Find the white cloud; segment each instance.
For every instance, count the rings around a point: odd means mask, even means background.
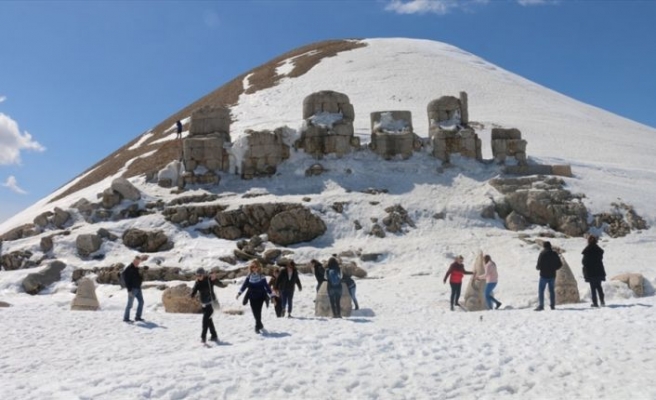
[[[489,4],[491,0],[389,0],[388,4],[385,6],[385,10],[394,12],[400,14],[425,14],[430,13],[440,15],[444,15],[456,10],[468,10],[475,6],[480,6]],[[516,0],[518,4],[525,6],[529,6],[551,4],[557,4],[559,0]]]
[[[6,96],[0,96],[0,103],[4,102],[5,100],[6,102]]]
[[[20,152],[23,150],[28,150],[41,152],[45,150],[43,146],[32,138],[28,132],[21,133],[16,122],[7,115],[0,113],[0,165],[17,164],[21,163]]]
[[[5,187],[6,187],[12,191],[19,194],[27,194],[27,192],[18,186],[17,179],[13,176],[9,176],[6,181],[6,182],[1,185]]]

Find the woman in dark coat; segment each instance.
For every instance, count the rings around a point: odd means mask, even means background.
[[[604,250],[597,245],[597,238],[591,234],[587,239],[588,244],[582,252],[583,256],[582,260],[583,268],[583,273],[585,281],[590,283],[592,302],[592,307],[598,307],[599,305],[596,297],[598,297],[602,307],[605,306],[604,294],[601,282],[605,280],[606,274],[603,262],[603,256]]]
[[[293,300],[295,288],[296,286],[300,292],[302,290],[302,286],[299,277],[295,262],[292,260],[282,270],[277,278],[275,289],[280,293],[281,299],[283,317],[285,314],[285,308],[287,311],[287,317],[292,318]]]
[[[262,266],[260,262],[256,260],[251,262],[249,269],[250,273],[244,281],[236,297],[237,298],[247,289],[247,299],[249,303],[256,323],[255,328],[255,333],[260,333],[264,327],[261,321],[262,307],[265,301],[268,301],[272,294],[271,288],[267,282],[266,277],[262,272]]]
[[[218,343],[219,340],[212,318],[214,311],[212,303],[216,298],[214,291],[214,287],[218,282],[214,273],[208,276],[203,268],[199,268],[196,273],[196,281],[191,293],[191,297],[194,298],[197,292],[200,294],[200,300],[203,312],[201,340],[205,344],[208,328],[212,337],[209,339]]]

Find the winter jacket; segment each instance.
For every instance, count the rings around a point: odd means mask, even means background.
[[[603,256],[604,250],[600,248],[597,244],[589,244],[582,252],[583,256],[582,260],[583,268],[583,273],[585,281],[588,282],[592,279],[597,280],[605,281],[606,274],[603,262]]]
[[[492,261],[488,261],[484,266],[485,271],[484,275],[480,276],[480,278],[484,278],[487,284],[488,283],[497,283],[498,281],[498,275],[497,268],[496,264]]]
[[[342,282],[346,284],[349,289],[356,287],[356,284],[351,275],[345,274],[344,274],[342,278]]]
[[[267,300],[272,294],[271,288],[267,282],[265,275],[251,273],[247,276],[242,285],[239,291],[239,295],[246,290],[248,290],[248,299],[253,299],[260,300],[262,299]]]
[[[450,266],[444,278],[444,282],[450,276],[449,282],[456,284],[462,283],[463,276],[466,274],[469,275],[473,274],[473,272],[466,271],[463,264],[454,261]]]
[[[302,286],[299,278],[297,269],[292,267],[292,273],[290,277],[288,273],[289,269],[287,267],[281,270],[276,281],[276,289],[280,291],[280,292],[293,293],[296,285],[300,291],[302,290]]]
[[[556,277],[556,271],[562,267],[562,262],[559,255],[555,251],[548,249],[544,249],[540,254],[538,258],[536,269],[540,271],[540,277],[547,279],[552,279]]]
[[[138,268],[132,263],[127,266],[123,273],[124,278],[125,282],[125,286],[128,292],[131,292],[133,288],[140,289],[142,284],[143,279],[140,273]]]
[[[207,305],[211,303],[216,297],[214,290],[214,286],[217,284],[218,280],[213,280],[208,276],[207,276],[200,280],[196,280],[195,284],[192,290],[191,297],[195,297],[195,296],[198,291],[200,295],[200,301],[203,305]]]
[[[315,277],[317,281],[319,284],[325,281],[325,271],[324,267],[320,264],[319,264],[314,267],[314,271]]]

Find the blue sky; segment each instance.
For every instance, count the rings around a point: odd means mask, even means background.
[[[296,47],[327,39],[389,37],[422,38],[450,43],[530,80],[574,98],[644,124],[656,128],[656,1],[491,0],[238,1],[0,1],[0,222],[51,193],[118,148],[182,108],[244,72]]]

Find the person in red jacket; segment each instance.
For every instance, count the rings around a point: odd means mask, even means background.
[[[461,292],[462,281],[465,274],[470,275],[474,272],[466,271],[463,264],[464,259],[461,255],[456,257],[454,261],[450,266],[443,280],[444,284],[449,277],[450,277],[449,281],[451,288],[450,307],[451,311],[454,311],[454,306],[459,306],[459,299]]]

